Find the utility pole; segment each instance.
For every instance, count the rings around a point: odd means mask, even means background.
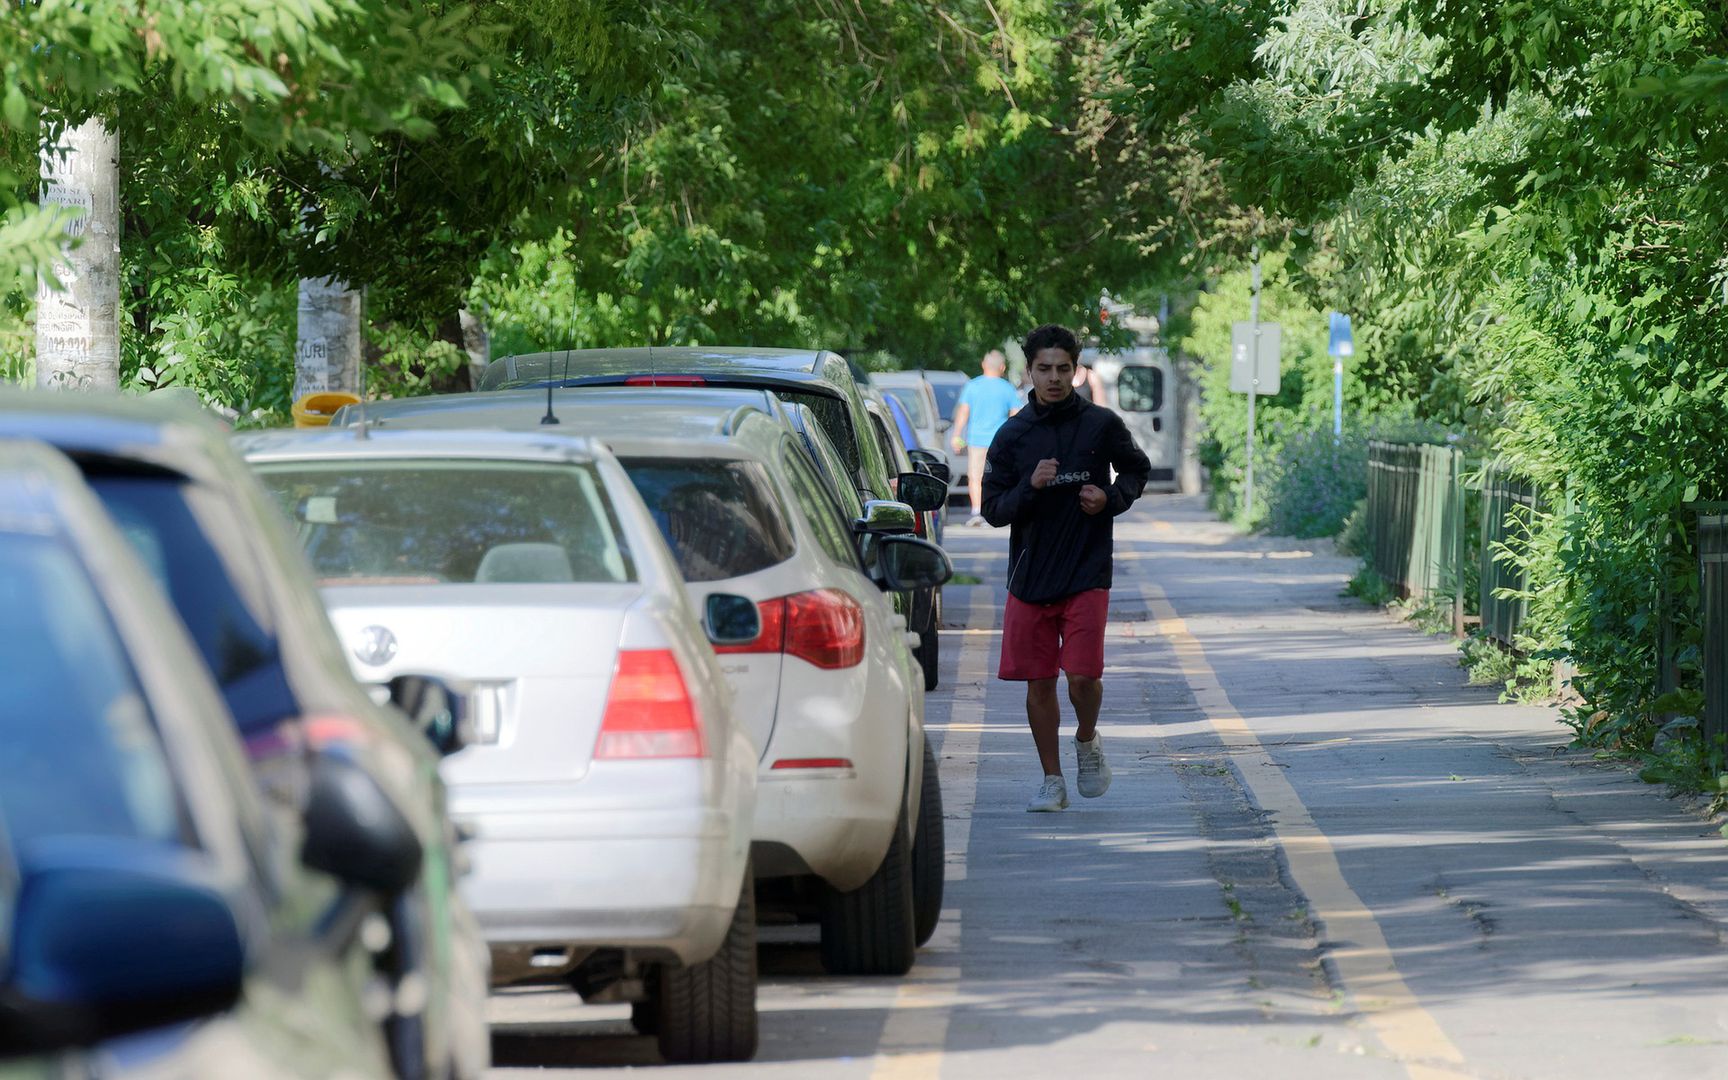
[[[66,226],[67,243],[52,272],[60,287],[56,289],[46,276],[39,277],[37,294],[36,383],[41,387],[72,390],[117,390],[119,385],[119,281],[118,138],[97,117],[64,132],[57,145],[43,150],[40,157],[41,203],[79,212]]]
[[[1251,384],[1248,395],[1246,450],[1245,497],[1244,512],[1251,518],[1254,499],[1254,460],[1256,419],[1256,400],[1259,395],[1260,310],[1261,272],[1259,248],[1257,242],[1252,249],[1250,320],[1252,371]]]
[[[358,392],[361,357],[361,320],[362,294],[345,283],[327,278],[302,278],[299,283],[295,360],[296,372],[293,399],[297,401],[307,394],[322,391]]]

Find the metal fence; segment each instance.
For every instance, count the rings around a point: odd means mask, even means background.
[[[1454,447],[1374,441],[1369,443],[1367,516],[1369,539],[1368,564],[1390,589],[1406,599],[1448,594],[1453,600],[1455,632],[1462,632],[1465,543],[1462,529],[1465,515],[1462,454]]]
[[[1728,738],[1728,512],[1728,508],[1718,504],[1700,510],[1697,516],[1697,546],[1700,582],[1699,598],[1704,629],[1701,662],[1703,678],[1704,705],[1700,725],[1707,742],[1716,737]]]
[[[1528,574],[1503,553],[1508,545],[1515,550],[1528,541],[1532,517],[1546,509],[1545,502],[1532,484],[1494,462],[1485,467],[1481,487],[1482,508],[1481,521],[1479,607],[1483,634],[1511,648],[1528,610],[1524,595],[1528,587]]]

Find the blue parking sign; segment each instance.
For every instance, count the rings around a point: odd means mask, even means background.
[[[1353,339],[1350,318],[1347,314],[1333,311],[1330,315],[1330,333],[1329,354],[1336,357],[1347,357],[1353,355]]]

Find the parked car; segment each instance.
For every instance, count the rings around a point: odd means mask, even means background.
[[[826,350],[809,350],[688,347],[584,350],[506,357],[489,364],[479,384],[482,390],[623,385],[666,387],[712,386],[768,390],[784,401],[806,405],[816,414],[845,460],[861,500],[890,498],[893,475],[877,439],[872,435],[860,382],[845,359]],[[931,640],[923,657],[927,686],[938,685],[940,637],[934,619],[935,603],[928,589],[925,596],[904,606],[913,630]],[[915,505],[918,511],[942,510],[945,499],[934,505]]]
[[[920,373],[934,395],[940,420],[950,426],[942,433],[943,449],[949,456],[951,468],[951,496],[966,498],[967,484],[967,456],[963,450],[957,453],[953,451],[951,439],[953,422],[961,393],[971,377],[966,372],[938,369],[921,369]]]
[[[759,391],[593,387],[554,398],[556,429],[595,438],[616,453],[677,561],[694,606],[709,613],[740,595],[756,605],[759,634],[718,648],[739,717],[760,748],[752,852],[763,901],[799,917],[820,921],[822,961],[835,974],[901,974],[913,964],[915,945],[929,939],[940,913],[944,869],[939,780],[923,738],[923,675],[883,589],[944,580],[952,570],[940,548],[911,539],[913,513],[903,504],[841,502],[821,473],[846,468],[812,414]],[[368,417],[387,432],[451,428],[536,429],[547,414],[544,394],[528,391],[416,398],[379,404]],[[898,482],[941,488],[931,477],[914,474]]]
[[[378,701],[352,677],[294,537],[219,425],[194,408],[112,396],[12,392],[0,394],[0,437],[31,438],[50,444],[69,456],[163,589],[215,681],[272,806],[288,816],[301,813],[322,750],[347,754],[388,793],[390,804],[410,822],[424,853],[420,874],[390,905],[388,947],[380,962],[390,979],[390,1008],[385,1019],[395,1069],[403,1077],[435,1075],[478,1076],[490,1063],[490,1039],[485,1020],[487,950],[472,916],[452,891],[460,870],[456,835],[445,813],[434,735],[446,751],[456,744],[449,711],[436,707],[438,684],[416,676],[396,683],[398,697],[428,706],[420,711],[438,730],[420,731],[399,708]]]
[[[903,449],[916,469],[937,477],[947,488],[951,474],[951,469],[947,455],[939,449],[929,447],[921,444],[910,414],[902,402],[892,394],[877,391],[893,420]],[[937,529],[935,541],[941,543],[943,514],[936,512]]]
[[[912,608],[909,622],[919,629],[919,642],[916,653],[923,671],[926,691],[934,691],[939,683],[935,674],[939,664],[939,641],[942,605],[941,589],[937,587],[911,592]],[[893,426],[879,391],[871,390],[867,405],[872,432],[881,445],[883,453],[894,465],[901,478],[907,473],[921,471],[910,459]],[[941,510],[919,512],[915,517],[916,535],[940,544],[943,526]],[[941,498],[945,502],[946,482],[938,481]],[[902,480],[895,480],[896,498]]]
[[[377,906],[374,888],[399,889],[417,876],[423,852],[409,825],[351,760],[320,756],[303,818],[272,814],[259,791],[221,695],[158,588],[68,459],[41,443],[0,439],[0,637],[7,651],[0,673],[0,1047],[0,1073],[65,1077],[386,1078],[392,1066],[376,1003],[382,987],[361,927]]]
[[[948,434],[952,426],[952,407],[945,418],[940,409],[935,389],[926,373],[920,370],[873,373],[871,382],[887,396],[904,407],[916,436],[908,442],[908,449],[923,448],[940,455],[949,468],[950,494],[965,494],[964,482],[954,487],[953,476],[965,472],[964,454],[956,458],[949,444]]]
[[[464,893],[482,923],[498,982],[563,978],[588,1001],[634,1001],[639,1028],[657,1035],[662,1055],[673,1061],[747,1060],[757,1047],[755,922],[748,868],[757,753],[748,726],[734,717],[730,690],[660,533],[624,471],[603,447],[561,433],[383,430],[362,439],[346,429],[249,435],[241,441],[265,486],[296,522],[340,634],[352,647],[358,677],[381,683],[406,666],[454,672],[476,688],[474,743],[445,762],[453,815],[473,829],[473,871]],[[753,603],[734,597],[721,642],[754,640],[760,632]],[[719,524],[729,509],[718,503],[705,507]],[[709,612],[726,607],[725,597],[711,597]]]

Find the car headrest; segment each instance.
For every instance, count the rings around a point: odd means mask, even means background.
[[[567,550],[558,544],[525,542],[496,545],[487,551],[477,568],[475,580],[481,583],[554,583],[575,581]]]

